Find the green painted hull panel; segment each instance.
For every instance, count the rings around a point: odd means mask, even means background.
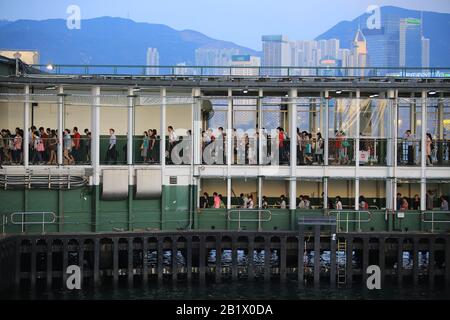
[[[21,215],[15,215],[11,221],[11,214],[15,212],[49,212],[43,215],[25,216],[24,220],[27,224],[23,228],[24,233],[87,232],[178,230],[192,229],[201,230],[256,230],[271,231],[298,230],[297,222],[300,217],[311,216],[319,216],[323,214],[321,210],[294,210],[270,209],[271,214],[263,213],[261,225],[257,221],[258,215],[257,211],[239,213],[242,222],[238,222],[239,212],[235,210],[228,214],[226,209],[203,209],[198,212],[190,209],[196,207],[195,201],[190,201],[196,193],[196,186],[163,186],[161,198],[151,199],[135,199],[134,187],[130,187],[128,200],[101,200],[101,187],[90,187],[62,191],[56,190],[0,190],[0,216],[7,216],[8,222],[1,231],[9,234],[22,232]],[[370,217],[365,213],[341,213],[338,220],[338,232],[421,231],[449,232],[449,224],[438,222],[448,220],[448,216],[435,214],[436,223],[423,222],[423,217],[417,212],[406,212],[404,219],[390,214],[386,215],[385,210],[371,211]],[[55,221],[51,223],[53,219],[51,212],[55,213]],[[432,220],[430,215],[426,220]],[[44,229],[42,224],[44,219]]]

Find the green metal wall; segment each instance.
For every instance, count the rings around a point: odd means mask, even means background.
[[[58,216],[55,223],[45,225],[44,233],[57,232],[94,232],[127,231],[178,230],[188,229],[192,220],[192,228],[202,230],[239,230],[238,211],[232,212],[232,221],[228,220],[227,209],[205,209],[191,212],[191,206],[195,207],[195,202],[190,201],[196,193],[195,188],[188,186],[163,186],[161,198],[142,200],[135,199],[134,192],[134,187],[130,187],[128,200],[101,200],[101,186],[69,190],[0,190],[0,216],[7,215],[9,223],[5,227],[5,233],[22,233],[21,225],[11,225],[11,213],[37,211],[53,212]],[[430,231],[432,227],[431,223],[424,223],[420,214],[414,211],[405,212],[405,218],[399,218],[395,215],[381,211],[371,211],[370,222],[363,222],[369,218],[367,213],[357,213],[353,212],[340,214],[338,228],[341,232],[352,231]],[[297,210],[293,211],[278,209],[271,209],[270,221],[262,222],[261,226],[263,231],[286,230],[296,230],[298,218],[305,216],[316,216],[324,214],[321,210]],[[241,219],[254,221],[244,221],[240,223],[240,230],[258,230],[257,211],[241,213]],[[26,225],[24,232],[29,233],[42,233],[42,216],[26,217],[27,222],[35,222],[35,225]],[[448,232],[450,224],[436,222],[433,226],[434,231],[443,232]],[[435,219],[442,221],[449,219],[445,214],[436,213]],[[45,216],[46,221],[50,220],[51,216]],[[20,216],[16,216],[16,220],[20,220]],[[427,216],[427,220],[431,220],[431,216]],[[263,220],[269,216],[263,216]]]

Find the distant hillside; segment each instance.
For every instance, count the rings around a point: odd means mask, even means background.
[[[66,21],[62,19],[53,19],[40,21],[26,20],[19,20],[14,22],[0,21],[0,48],[23,49],[33,48],[39,50],[41,55],[41,63],[52,62],[62,64],[129,64],[133,65],[146,64],[146,51],[149,46],[158,48],[161,65],[173,65],[179,62],[185,62],[190,65],[195,65],[195,49],[200,47],[239,48],[243,54],[259,54],[257,52],[230,42],[213,39],[199,32],[188,30],[178,31],[167,26],[159,24],[139,23],[128,19],[107,17],[101,17],[82,21],[80,30],[69,30],[66,26]]]
[[[425,37],[430,39],[430,65],[437,67],[446,67],[450,66],[450,43],[449,39],[450,27],[450,14],[430,12],[422,11],[423,25],[423,32]],[[330,29],[316,38],[316,40],[336,38],[340,40],[340,46],[344,48],[349,48],[358,28],[360,24],[362,29],[366,26],[366,22],[370,14],[365,13],[351,21],[344,21],[340,22]],[[381,8],[381,17],[386,16],[392,16],[404,18],[421,18],[421,12],[392,6],[386,6]]]

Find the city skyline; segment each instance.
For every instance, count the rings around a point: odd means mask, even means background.
[[[0,4],[0,20],[34,19],[39,20],[61,18],[68,18],[67,7],[73,4],[78,5],[81,10],[81,19],[87,19],[103,16],[129,18],[137,22],[144,22],[160,24],[165,24],[178,30],[194,29],[207,34],[211,37],[232,40],[238,44],[245,45],[256,50],[261,50],[258,36],[262,34],[284,34],[293,39],[313,39],[340,21],[350,21],[363,12],[371,5],[385,6],[391,5],[413,10],[433,11],[450,13],[450,3],[441,1],[429,1],[425,3],[421,1],[389,0],[341,0],[330,2],[321,0],[309,3],[290,0],[274,3],[266,1],[259,1],[256,7],[253,2],[243,3],[232,0],[227,2],[220,0],[213,3],[202,0],[195,1],[196,5],[177,0],[155,4],[137,0],[131,0],[125,4],[118,1],[97,1],[93,3],[81,0],[75,2],[66,0],[56,1],[47,0],[21,5],[23,1],[18,1],[12,4],[2,0]],[[203,15],[201,19],[191,19],[200,7],[213,14],[207,16]],[[261,19],[253,19],[252,24],[248,24],[248,13],[256,14]],[[224,17],[233,17],[233,23],[229,23]],[[320,11],[320,20],[316,15]]]

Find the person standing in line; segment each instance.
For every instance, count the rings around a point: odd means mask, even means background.
[[[91,155],[91,134],[87,128],[85,128],[84,131],[85,136],[87,136],[84,139],[85,157],[85,163],[88,164],[90,163]]]
[[[309,196],[307,195],[304,196],[305,209],[311,209],[311,203],[309,199]]]
[[[153,129],[153,136],[154,138],[152,144],[151,143],[152,152],[155,164],[160,162],[160,152],[161,154],[160,145],[160,137],[158,137],[157,130],[155,129]]]
[[[400,211],[406,211],[410,208],[409,207],[408,199],[405,197],[402,198],[402,203],[400,209]]]
[[[48,160],[47,164],[52,165],[56,165],[57,163],[56,151],[57,147],[58,141],[56,137],[56,133],[55,130],[51,130],[49,137],[48,144],[49,158],[49,162]]]
[[[216,193],[218,192],[214,192],[213,195],[213,207],[216,209],[220,208],[221,199],[220,199],[218,194]]]
[[[342,202],[341,201],[341,197],[339,196],[338,195],[335,199],[335,209],[338,210],[343,210]]]
[[[173,148],[178,140],[178,137],[175,132],[172,126],[168,126],[168,138],[169,142],[167,158],[168,158],[168,162],[169,164],[172,163],[171,158],[171,153]]]
[[[254,206],[253,197],[250,193],[247,205],[248,210],[249,209],[254,209]]]
[[[445,197],[445,196],[442,195],[440,198],[441,200],[441,205],[440,207],[441,211],[449,211],[449,206],[448,202]]]
[[[279,203],[280,209],[286,209],[286,203],[285,196],[283,195],[280,196],[280,201]]]
[[[301,209],[305,209],[305,203],[303,195],[300,195],[299,197],[299,201],[298,208]]]
[[[108,163],[112,160],[114,164],[117,162],[117,156],[116,145],[117,141],[115,133],[115,131],[112,127],[109,131],[110,135],[109,142],[109,146],[108,146],[106,162]]]
[[[432,166],[433,164],[432,155],[431,157],[432,151],[433,141],[432,137],[430,133],[426,133],[426,165],[428,165]]]
[[[16,128],[16,132],[13,141],[13,148],[12,152],[13,164],[19,164],[22,162],[23,154],[22,152],[23,148],[23,131],[18,128]]]
[[[367,210],[369,209],[369,205],[364,196],[362,194],[359,198],[359,204],[360,210]]]
[[[201,208],[205,209],[210,207],[209,204],[209,196],[207,192],[204,192],[203,196],[200,199],[200,208]]]
[[[405,144],[407,148],[407,164],[410,165],[414,165],[414,147],[413,143],[414,138],[412,134],[411,135],[411,130],[407,130],[404,135],[403,137]]]
[[[34,147],[34,140],[35,136],[34,132],[36,131],[36,127],[34,126],[35,125],[31,126],[28,133],[29,137],[29,146],[28,144],[29,152],[29,158],[30,164],[33,164],[34,161],[37,155],[36,156],[36,151]]]
[[[147,156],[149,145],[149,139],[147,131],[144,131],[143,136],[143,141],[140,148],[141,152],[141,156],[143,160],[143,163],[147,163]]]
[[[316,135],[315,150],[315,158],[316,161],[320,166],[323,162],[323,157],[324,145],[324,141],[320,132],[319,131]]]
[[[420,198],[418,194],[415,194],[414,197],[412,204],[412,209],[415,210],[420,210]]]
[[[49,136],[45,130],[44,127],[40,127],[39,130],[39,135],[43,143],[44,151],[42,154],[42,160],[45,164],[46,160],[47,162],[49,157],[48,148],[48,140]]]
[[[79,132],[77,127],[74,127],[73,130],[73,144],[72,153],[74,160],[74,164],[79,161],[80,150],[81,144],[81,136]]]
[[[397,211],[400,210],[401,207],[403,202],[402,195],[401,193],[397,193],[396,204],[396,209]]]
[[[268,197],[264,196],[262,198],[262,208],[264,209],[268,209],[268,203],[267,198]]]
[[[436,193],[431,190],[428,190],[426,194],[426,210],[433,210],[434,206],[434,201],[436,194]]]
[[[70,135],[70,131],[69,129],[65,129],[63,133],[63,148],[64,164],[69,164],[69,165],[74,163],[74,161],[73,157],[71,153],[72,147],[72,139]]]
[[[40,134],[38,130],[34,131],[34,142],[33,146],[34,150],[33,163],[36,163],[36,157],[37,159],[37,164],[43,164],[44,160],[43,161],[43,157],[45,150],[44,142],[40,136]]]
[[[219,208],[223,209],[227,207],[225,205],[224,203],[222,194],[219,194],[218,197],[220,201]]]

